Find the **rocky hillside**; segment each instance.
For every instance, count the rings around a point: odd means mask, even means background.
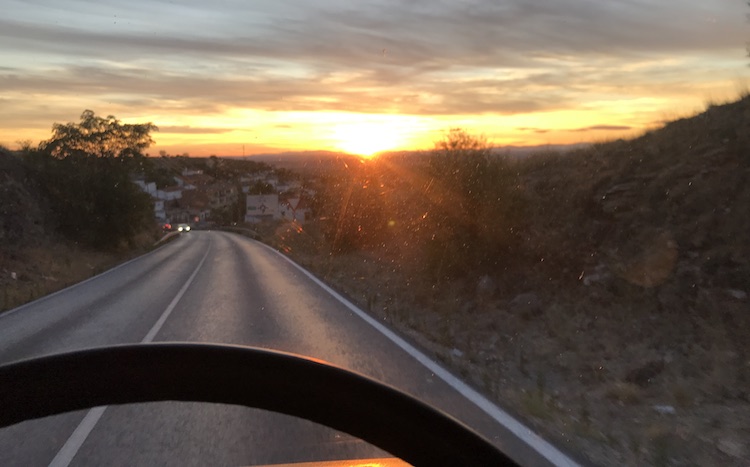
[[[279,228],[267,233],[269,239],[375,314],[402,330],[494,399],[556,441],[596,463],[606,465],[747,465],[750,447],[750,299],[750,98],[711,108],[699,115],[673,122],[633,140],[608,142],[565,154],[539,154],[513,162],[525,204],[525,225],[518,225],[522,239],[510,258],[496,257],[497,268],[489,274],[462,277],[437,285],[421,262],[404,254],[404,239],[352,253],[332,255],[314,223],[301,230]],[[391,178],[402,177],[409,168],[399,168]]]
[[[44,204],[36,191],[25,167],[20,160],[8,151],[0,148],[0,243],[4,250],[33,242],[33,239],[43,236],[45,232],[44,223]]]
[[[744,99],[735,103],[714,107],[696,117],[676,121],[634,140],[603,144],[571,155],[542,158],[535,169],[522,169],[538,209],[534,219],[545,221],[534,225],[535,229],[544,228],[539,254],[549,247],[543,243],[551,240],[568,251],[552,256],[577,263],[577,251],[584,249],[599,258],[581,263],[582,270],[607,266],[613,274],[644,287],[654,287],[673,277],[691,285],[731,289],[747,287],[750,271],[747,259],[750,252],[750,186],[747,182],[750,168],[750,100]],[[555,202],[544,201],[551,194]]]

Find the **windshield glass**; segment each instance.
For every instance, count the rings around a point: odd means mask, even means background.
[[[0,45],[0,362],[96,346],[173,341],[237,344],[289,352],[322,360],[391,385],[459,419],[522,464],[745,465],[750,457],[750,262],[750,102],[747,81],[747,5],[742,2],[568,1],[353,2],[148,2],[3,0]],[[266,412],[198,404],[162,403],[75,413],[0,430],[0,465],[46,464],[62,455],[59,465],[127,463],[126,449],[140,450],[136,463],[280,463],[388,456],[340,432]]]

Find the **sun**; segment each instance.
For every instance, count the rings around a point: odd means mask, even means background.
[[[352,154],[359,155],[365,157],[371,157],[380,152],[399,148],[404,142],[403,130],[393,124],[385,123],[343,123],[337,125],[334,131],[335,146],[340,150]]]

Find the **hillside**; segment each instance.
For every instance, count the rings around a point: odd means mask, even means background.
[[[331,249],[341,232],[332,233],[323,225],[307,225],[303,231],[278,229],[268,233],[268,239],[374,313],[411,336],[487,394],[560,443],[602,465],[741,465],[750,458],[750,319],[750,183],[750,98],[711,108],[696,117],[679,120],[630,141],[615,141],[561,154],[549,152],[511,161],[512,174],[503,179],[514,183],[506,198],[496,200],[524,213],[509,226],[517,235],[511,248],[495,252],[487,242],[486,256],[475,270],[446,280],[435,276],[427,249],[413,243],[420,227],[399,229],[399,225],[413,224],[422,204],[430,186],[417,165],[400,166],[392,160],[370,168],[380,182],[383,205],[374,210],[390,220],[392,234],[348,253]],[[503,216],[486,217],[478,212],[503,212],[483,209],[464,219],[503,224]],[[369,228],[361,217],[359,230]]]
[[[116,264],[141,253],[151,247],[155,239],[149,232],[138,236],[128,248],[102,250],[84,246],[78,242],[66,238],[58,232],[50,201],[40,185],[40,181],[18,155],[0,147],[0,312],[10,309],[78,282],[108,269]]]

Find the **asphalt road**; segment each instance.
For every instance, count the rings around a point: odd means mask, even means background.
[[[385,334],[349,304],[325,290],[305,272],[266,246],[233,234],[218,232],[191,232],[157,250],[85,282],[0,316],[0,362],[95,346],[152,341],[180,341],[240,344],[285,351],[322,359],[393,385],[459,418],[523,462],[532,465],[565,464],[568,460],[527,430],[510,422],[510,429],[498,422],[505,415],[434,363]],[[295,418],[257,410],[210,404],[168,402],[108,407],[103,411],[82,411],[26,422],[0,430],[0,465],[244,465],[323,460],[384,455],[376,449],[348,435]]]

